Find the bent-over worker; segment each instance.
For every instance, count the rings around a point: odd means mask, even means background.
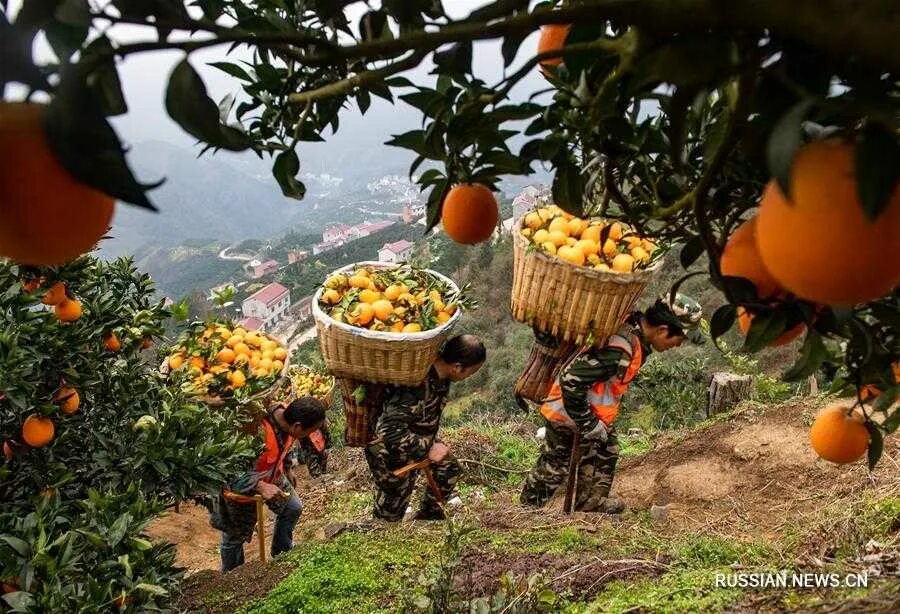
[[[271,545],[272,557],[292,548],[292,535],[302,510],[302,504],[285,475],[285,471],[289,468],[295,441],[303,438],[322,426],[325,418],[325,406],[311,395],[293,401],[286,406],[280,404],[269,410],[261,422],[260,429],[264,439],[264,449],[251,470],[238,477],[220,494],[211,514],[211,525],[223,532],[220,548],[223,573],[244,564],[244,543],[251,541],[257,517],[254,495],[260,495],[276,516]]]
[[[462,381],[477,372],[486,359],[485,346],[476,336],[460,335],[450,339],[442,346],[425,382],[415,387],[391,386],[386,389],[381,412],[375,427],[375,439],[367,446],[365,453],[376,487],[373,513],[376,518],[388,521],[400,521],[404,515],[415,487],[418,471],[412,471],[402,476],[396,476],[392,472],[410,463],[421,461],[427,457],[431,462],[430,468],[444,501],[451,500],[460,470],[458,462],[450,456],[448,446],[437,439],[440,421],[452,382]],[[416,519],[428,520],[444,518],[444,512],[431,490],[426,490]]]
[[[613,426],[622,398],[643,364],[653,350],[661,352],[680,346],[687,337],[702,343],[702,335],[697,329],[702,311],[698,302],[679,293],[671,305],[662,298],[644,312],[636,311],[630,314],[621,328],[599,347],[593,346],[577,356],[565,367],[552,387],[540,411],[545,420],[546,433],[542,453],[526,481],[520,499],[523,504],[538,507],[543,506],[567,479],[576,430],[580,436],[577,493],[574,504],[576,510],[618,513],[625,509],[622,502],[609,496],[619,452],[616,434]]]

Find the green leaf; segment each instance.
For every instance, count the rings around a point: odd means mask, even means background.
[[[867,456],[868,460],[868,467],[870,471],[874,470],[883,452],[884,443],[883,439],[883,435],[877,424],[867,421],[865,425],[870,435],[870,439]]]
[[[212,62],[207,64],[218,69],[240,80],[250,82],[254,81],[246,71],[238,64],[227,62]]]
[[[102,107],[104,116],[117,116],[127,113],[128,108],[123,94],[120,81],[115,62],[112,44],[106,36],[100,36],[89,44],[84,53],[85,61],[90,61],[96,56],[102,55],[106,58],[101,62],[96,62],[94,70],[87,76],[87,84],[93,90],[95,97]]]
[[[707,86],[721,81],[735,72],[739,64],[734,42],[728,37],[718,34],[687,34],[673,38],[667,43],[659,46],[639,59],[633,68],[634,80],[632,87],[636,89],[660,83],[669,83],[679,86]]]
[[[565,211],[576,216],[583,216],[584,194],[584,180],[579,167],[570,160],[567,154],[557,158],[557,168],[552,187],[552,193],[555,203]]]
[[[801,144],[802,131],[800,127],[813,105],[813,101],[809,99],[803,99],[790,108],[777,122],[768,138],[766,152],[768,170],[771,176],[775,178],[780,188],[786,197],[790,198],[790,176],[794,157]]]
[[[788,382],[796,382],[812,375],[823,363],[829,356],[827,349],[822,340],[821,335],[814,330],[809,330],[800,351],[800,355],[794,365],[783,374],[782,379]]]
[[[736,306],[729,304],[725,304],[717,309],[712,316],[710,323],[710,337],[714,340],[726,333],[734,324],[736,317]]]
[[[382,40],[390,40],[394,38],[393,34],[388,23],[388,16],[386,12],[379,10],[366,12],[359,20],[358,28],[360,37],[363,41]]]
[[[787,315],[782,311],[767,311],[769,310],[755,313],[746,337],[743,348],[747,352],[753,353],[758,351],[776,339],[785,332],[787,321]]]
[[[461,75],[471,73],[473,46],[471,41],[462,41],[450,45],[447,49],[433,53],[433,61],[436,66],[435,73],[448,74],[456,74]]]
[[[755,285],[750,281],[742,277],[728,276],[722,276],[722,280],[723,290],[731,302],[736,304],[743,303],[752,303],[757,301],[757,291]]]
[[[135,590],[137,590],[160,596],[168,594],[168,591],[164,588],[160,586],[152,584],[141,582],[134,586]]]
[[[305,185],[297,179],[300,168],[299,158],[294,150],[288,150],[279,154],[275,159],[273,166],[273,174],[278,182],[284,196],[302,201],[306,191]]]
[[[426,147],[425,140],[425,134],[423,130],[413,130],[397,135],[392,135],[391,139],[385,143],[387,145],[409,149],[425,157],[431,157]]]
[[[31,548],[28,543],[21,539],[10,535],[0,536],[0,541],[4,542],[12,548],[19,556],[27,558],[31,556]]]
[[[426,233],[436,226],[440,222],[443,202],[445,197],[451,186],[447,179],[435,183],[429,195],[427,202]]]
[[[91,22],[91,15],[88,0],[63,0],[55,10],[54,15],[60,22],[71,26],[84,27],[88,27]]]
[[[504,62],[504,68],[510,66],[514,60],[523,40],[531,33],[527,31],[522,31],[520,32],[515,32],[507,33],[504,38],[501,47],[501,52]]]
[[[364,115],[368,109],[371,103],[371,98],[368,91],[362,90],[357,93],[356,100],[361,114]]]
[[[686,270],[698,260],[705,250],[705,244],[700,236],[694,236],[690,239],[689,239],[682,249],[679,256],[682,267]]]
[[[165,98],[166,109],[170,117],[174,120],[186,131],[197,139],[214,147],[234,151],[242,151],[250,146],[246,135],[240,131],[220,123],[218,105],[208,96],[205,83],[186,59],[178,63],[170,75]]]
[[[897,191],[900,178],[900,143],[894,133],[879,124],[869,122],[863,130],[855,147],[855,170],[859,197],[866,216],[871,222],[875,222],[891,201],[893,194]]]

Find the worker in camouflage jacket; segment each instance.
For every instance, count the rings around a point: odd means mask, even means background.
[[[633,312],[621,328],[599,347],[593,346],[578,355],[564,368],[541,407],[545,423],[544,447],[536,465],[527,478],[521,496],[522,504],[538,507],[544,505],[567,480],[575,433],[578,433],[580,455],[575,502],[576,510],[618,513],[625,509],[622,502],[609,496],[619,452],[614,424],[622,397],[652,351],[664,351],[680,346],[688,336],[695,342],[702,342],[702,335],[697,329],[702,313],[700,305],[691,298],[678,294],[671,300],[660,299],[645,312]]]
[[[398,477],[392,472],[409,464],[429,458],[431,462],[430,468],[444,501],[452,500],[460,468],[458,462],[450,455],[448,446],[438,439],[440,420],[452,382],[462,381],[477,372],[485,361],[486,353],[484,346],[478,338],[470,335],[461,335],[448,340],[440,350],[425,382],[415,387],[392,386],[386,390],[381,413],[377,420],[374,440],[367,446],[365,453],[375,484],[374,518],[390,521],[399,521],[403,518],[414,490],[419,471],[413,471]],[[427,487],[415,519],[430,520],[444,518],[444,510]]]

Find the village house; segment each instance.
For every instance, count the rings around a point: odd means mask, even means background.
[[[305,260],[308,257],[309,253],[307,250],[289,250],[287,254],[288,264],[293,264],[299,261]]]
[[[256,331],[262,329],[264,322],[258,318],[252,317],[246,317],[237,321],[237,325],[243,328],[248,331]]]
[[[323,243],[330,243],[343,242],[349,238],[351,231],[351,227],[345,224],[339,224],[328,227],[322,233]]]
[[[378,252],[378,258],[379,262],[394,263],[398,263],[406,261],[411,257],[414,245],[410,242],[406,240],[402,240],[392,243],[386,243]]]
[[[287,314],[290,304],[289,290],[284,286],[278,283],[270,283],[243,301],[242,306],[242,312],[245,318],[256,318],[260,320],[264,329],[271,329],[283,317]]]
[[[278,270],[279,266],[278,262],[274,260],[270,260],[264,261],[254,260],[249,263],[250,274],[252,278],[257,279]]]

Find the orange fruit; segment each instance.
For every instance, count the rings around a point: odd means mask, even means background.
[[[22,427],[22,440],[31,447],[36,448],[44,447],[52,441],[55,435],[55,427],[53,422],[50,418],[36,414],[32,414],[25,419]]]
[[[321,301],[327,304],[332,305],[336,304],[341,301],[341,296],[336,290],[332,289],[327,289],[322,293],[321,297]]]
[[[250,347],[244,342],[240,342],[233,346],[234,353],[237,355],[244,355],[249,356],[251,353]]]
[[[649,240],[645,239],[641,242],[641,244],[645,251],[651,254],[658,247],[655,243]]]
[[[618,246],[615,240],[608,238],[603,246],[603,254],[609,257],[613,256],[618,253]]]
[[[610,227],[610,231],[608,237],[609,238],[615,241],[619,241],[623,237],[624,231],[622,225],[618,222],[613,222]]]
[[[361,275],[357,273],[349,279],[350,287],[364,289],[368,289],[371,281],[367,276]]]
[[[642,243],[642,239],[635,235],[631,235],[623,237],[623,241],[624,241],[629,251],[635,247],[639,247]]]
[[[414,333],[421,332],[423,327],[418,323],[408,323],[403,327],[402,332],[405,333]]]
[[[650,256],[644,249],[641,245],[637,245],[630,249],[631,256],[633,257],[636,262],[643,264],[649,264]]]
[[[80,302],[76,299],[67,299],[54,306],[54,311],[56,316],[60,321],[67,322],[72,322],[78,320],[82,314],[82,307]]]
[[[34,265],[61,265],[90,250],[107,231],[114,211],[114,199],[78,181],[64,168],[53,154],[43,126],[45,106],[40,104],[2,102],[0,106],[0,159],[16,162],[0,166],[0,192],[3,196],[3,213],[0,219],[0,254],[20,263]]]
[[[237,389],[243,387],[246,382],[246,377],[243,371],[235,370],[228,373],[228,379],[230,384],[233,389]]]
[[[575,247],[579,249],[584,253],[585,257],[593,255],[597,255],[599,251],[599,245],[595,241],[588,239],[582,239],[577,241]]]
[[[583,233],[589,226],[589,222],[581,218],[574,217],[568,221],[569,236],[577,238],[581,238]]]
[[[227,338],[225,345],[229,348],[235,348],[239,344],[244,343],[244,336],[242,335],[233,334]]]
[[[571,25],[567,24],[550,24],[541,27],[537,50],[538,55],[548,52],[560,50],[564,47]],[[557,66],[562,63],[562,55],[545,59],[540,62],[542,71],[549,66]]]
[[[849,406],[845,403],[838,402],[823,409],[815,419],[810,430],[810,441],[813,449],[820,458],[836,463],[842,464],[851,463],[861,458],[866,452],[869,444],[870,436],[865,426],[863,417],[855,413],[848,414]]]
[[[571,233],[570,234],[569,222],[564,217],[560,216],[553,219],[550,223],[547,230],[551,233],[558,231],[562,233],[567,237],[569,237]]]
[[[274,360],[274,351],[272,350],[264,350],[262,353],[262,358],[267,358],[270,360]]]
[[[623,253],[616,255],[613,259],[611,267],[612,270],[618,272],[632,272],[636,261],[632,255]]]
[[[197,356],[190,356],[188,363],[190,367],[195,369],[202,370],[206,364],[204,358]]]
[[[247,332],[244,328],[240,327],[235,327],[232,332],[232,336],[233,335],[244,337],[247,333]]]
[[[800,148],[793,161],[790,180],[790,200],[786,197],[773,179],[766,188],[760,203],[756,232],[757,243],[763,264],[782,287],[804,299],[830,305],[849,306],[870,301],[890,292],[900,281],[900,185],[896,185],[884,209],[874,223],[865,216],[858,196],[853,145],[836,139],[810,143]]]
[[[801,322],[796,325],[768,344],[769,347],[776,347],[784,345],[790,342],[803,334],[806,329],[806,325]],[[739,329],[744,336],[746,336],[751,326],[753,318],[753,314],[749,313],[744,307],[738,307],[737,312]]]
[[[273,360],[272,363],[271,367],[272,371],[276,373],[280,373],[283,369],[284,367],[284,363],[280,360]]]
[[[184,363],[184,358],[182,354],[174,354],[168,357],[168,365],[171,370],[176,370],[180,368]]]
[[[610,266],[605,263],[601,262],[597,264],[593,267],[597,270],[602,271],[611,271]]]
[[[258,368],[267,371],[271,371],[273,361],[269,358],[262,358],[259,362]]]
[[[603,226],[599,224],[592,224],[587,227],[581,234],[581,240],[589,240],[599,245],[602,232]]]
[[[734,231],[726,244],[721,256],[719,265],[722,275],[744,278],[753,283],[756,288],[758,296],[762,299],[772,298],[781,292],[782,288],[765,267],[763,263],[757,247],[757,217],[755,216],[742,224]]]
[[[279,347],[274,350],[274,358],[282,361],[286,359],[288,355],[288,353],[286,349],[282,347]]]
[[[67,299],[67,289],[64,282],[59,281],[48,288],[41,300],[42,303],[46,305],[56,305]]]
[[[549,240],[541,245],[542,249],[547,253],[551,255],[556,255],[557,251],[557,245]]]
[[[386,321],[393,313],[394,305],[388,300],[381,299],[372,304],[372,309],[373,309],[375,318],[382,321]]]
[[[267,338],[262,340],[260,347],[261,347],[263,351],[273,351],[279,347],[279,345],[276,341]]]
[[[402,332],[404,327],[404,323],[402,321],[398,321],[391,325],[390,330],[391,332],[395,332],[397,333]]]
[[[576,247],[564,246],[558,249],[557,256],[561,259],[577,266],[582,266],[585,261],[585,256],[581,249]]]
[[[366,303],[373,304],[381,299],[381,293],[374,290],[369,289],[365,289],[360,292],[359,297],[359,301]]]
[[[460,184],[453,187],[447,194],[443,202],[442,211],[442,222],[444,230],[451,239],[462,244],[477,244],[490,238],[493,234],[497,225],[499,217],[498,205],[495,197],[489,188],[481,184]]]
[[[71,415],[77,412],[80,406],[80,397],[78,392],[75,388],[68,386],[64,386],[55,394],[53,399],[59,406],[62,412],[67,415]]]
[[[244,341],[248,346],[253,347],[259,347],[261,340],[258,334],[254,333],[250,333],[244,337]]]
[[[409,290],[404,288],[404,286],[394,284],[387,287],[384,292],[384,295],[387,300],[392,301],[396,300],[402,294],[403,294]]]
[[[558,230],[554,230],[549,233],[548,238],[548,242],[552,243],[555,247],[559,248],[567,243],[568,235],[562,231]]]
[[[116,352],[120,351],[121,347],[121,343],[119,339],[115,333],[111,333],[104,337],[104,346],[106,350],[112,352]]]
[[[539,245],[544,243],[549,240],[549,232],[545,229],[540,229],[535,232],[532,238],[533,242]]]
[[[348,321],[353,324],[360,326],[366,326],[374,319],[374,310],[371,304],[365,303],[358,303],[349,315]]]
[[[216,355],[216,360],[221,363],[230,364],[234,362],[236,357],[236,353],[233,349],[229,348],[222,348]]]
[[[452,318],[452,314],[445,311],[441,311],[436,314],[436,319],[439,324],[443,324],[447,322]]]
[[[536,231],[542,227],[544,223],[540,216],[537,212],[529,212],[524,218],[524,226],[529,229]]]

